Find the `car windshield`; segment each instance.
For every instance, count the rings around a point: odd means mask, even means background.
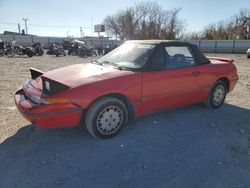
[[[155,48],[155,45],[144,44],[132,43],[125,43],[120,46],[98,60],[98,63],[107,64],[111,64],[120,68],[129,68],[133,69],[140,68],[144,65],[152,53],[154,48]]]

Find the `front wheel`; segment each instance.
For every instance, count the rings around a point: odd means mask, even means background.
[[[15,55],[15,51],[11,49],[9,49],[6,51],[6,55],[9,57],[14,57]]]
[[[225,82],[224,82],[220,80],[218,81],[217,81],[209,93],[208,97],[204,103],[208,108],[218,108],[223,105],[226,95],[226,87]]]
[[[87,131],[94,137],[97,138],[101,138],[105,139],[110,138],[117,135],[125,124],[127,124],[128,120],[128,111],[126,106],[123,102],[118,99],[111,97],[105,97],[100,99],[93,103],[87,112],[85,122]]]

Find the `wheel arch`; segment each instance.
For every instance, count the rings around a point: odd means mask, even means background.
[[[222,77],[217,80],[218,81],[223,81],[225,83],[226,87],[226,92],[229,92],[230,86],[230,82],[228,78],[226,77]]]
[[[136,115],[135,116],[135,111],[134,107],[132,103],[126,95],[119,93],[110,93],[103,95],[99,97],[92,101],[90,105],[88,107],[89,110],[90,106],[98,100],[105,97],[112,97],[120,100],[126,105],[128,112],[129,121],[131,121],[135,119]]]

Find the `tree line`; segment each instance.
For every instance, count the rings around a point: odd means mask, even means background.
[[[165,39],[169,40],[180,39],[192,39],[190,40],[199,39],[250,39],[250,29],[247,27],[250,27],[250,10],[248,9],[240,10],[239,13],[233,16],[227,21],[220,21],[214,24],[210,24],[201,31],[199,32],[185,33],[186,25],[186,21],[179,16],[180,8],[176,8],[167,10],[163,8],[156,2],[146,1],[124,9],[119,11],[112,15],[108,15],[104,20],[106,31],[109,35],[115,36],[121,40],[146,39]]]

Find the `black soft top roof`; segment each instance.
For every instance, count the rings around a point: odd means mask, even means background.
[[[164,45],[168,44],[169,45],[173,45],[178,46],[178,45],[182,46],[182,45],[186,46],[190,46],[195,54],[194,55],[197,62],[197,64],[206,64],[210,63],[210,60],[205,57],[205,56],[195,44],[192,44],[188,42],[176,40],[128,40],[130,41],[126,41],[126,43],[133,43],[155,45]]]

